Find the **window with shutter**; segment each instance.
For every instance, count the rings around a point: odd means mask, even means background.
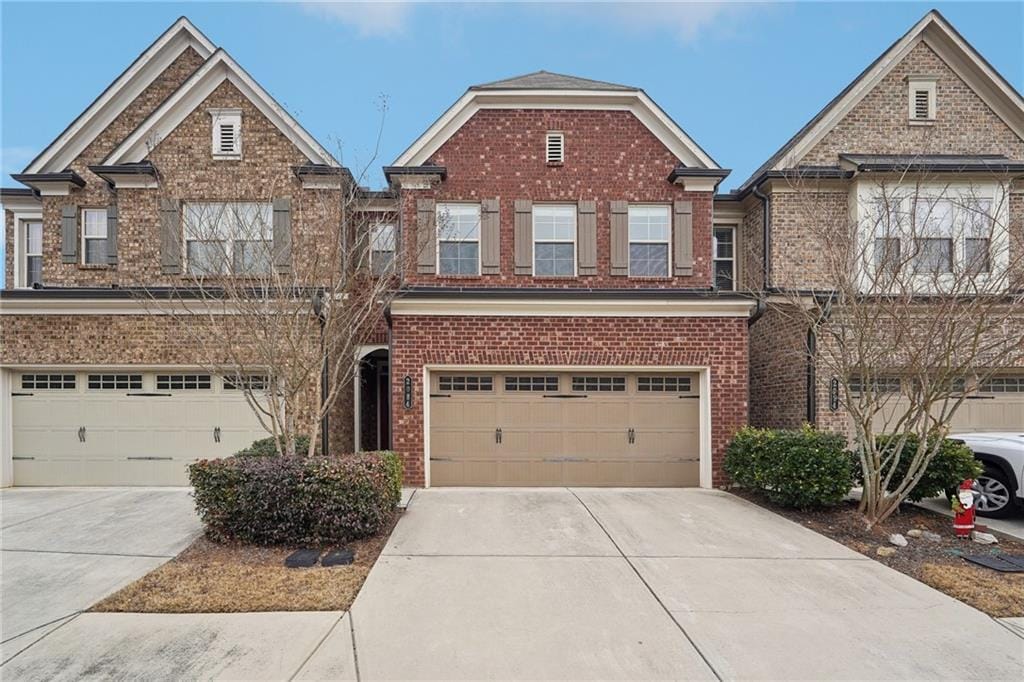
[[[564,162],[564,135],[560,132],[548,132],[546,136],[546,162],[549,164],[560,164]]]

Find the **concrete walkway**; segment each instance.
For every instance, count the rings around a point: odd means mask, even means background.
[[[0,577],[0,662],[6,660],[107,595],[141,577],[184,549],[202,531],[187,488],[17,488],[0,490],[0,523],[2,527],[2,573]]]

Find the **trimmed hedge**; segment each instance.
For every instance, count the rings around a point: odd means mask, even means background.
[[[219,541],[240,541],[264,545],[321,545],[346,542],[375,534],[391,519],[399,503],[402,480],[402,463],[394,452],[371,452],[329,457],[233,457],[217,460],[203,460],[190,465],[189,473],[198,512],[208,536]]]
[[[846,497],[853,485],[850,454],[845,450],[845,440],[841,435],[818,431],[806,426],[799,431],[769,429],[743,428],[734,437],[727,448],[723,467],[733,481],[744,487],[760,491],[771,501],[788,507],[807,508],[835,504]]]
[[[276,456],[279,454],[276,446],[274,436],[254,441],[251,445],[235,453],[236,456],[243,457],[259,457]],[[310,440],[308,436],[299,436],[295,438],[295,450],[298,455],[305,455],[308,451]]]
[[[983,465],[975,459],[972,449],[960,441],[945,439],[941,445],[939,451],[929,463],[921,479],[909,492],[907,499],[914,502],[944,494],[957,487],[966,478],[975,478],[983,472]],[[916,435],[908,434],[903,450],[888,488],[890,493],[899,486],[906,474],[909,462],[913,457],[920,441]],[[881,448],[892,442],[894,447],[898,436],[894,434],[876,436],[876,444]],[[858,462],[854,461],[858,485],[863,484],[863,476]]]

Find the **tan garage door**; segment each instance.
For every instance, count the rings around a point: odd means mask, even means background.
[[[992,377],[971,390],[953,417],[951,428],[953,432],[999,432],[1024,430],[1024,374],[1007,374]],[[875,429],[885,430],[887,425],[895,424],[896,418],[906,412],[910,403],[905,397],[894,395],[887,404],[884,412],[874,420]],[[890,379],[891,386],[897,386],[896,379]]]
[[[506,373],[436,372],[431,375],[430,418],[430,481],[434,486],[484,485],[515,486],[579,485],[584,486],[696,486],[699,482],[699,411],[698,375],[577,372],[542,372],[526,370]]]
[[[13,438],[14,480],[16,485],[188,485],[186,465],[199,459],[224,457],[267,435],[245,401],[243,392],[232,388],[218,377],[192,372],[103,371],[99,373],[57,369],[16,374],[13,395]]]

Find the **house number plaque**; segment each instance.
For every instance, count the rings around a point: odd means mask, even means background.
[[[835,412],[839,409],[839,382],[837,378],[833,377],[830,381],[829,388],[829,407],[830,411]]]
[[[413,384],[411,376],[406,375],[403,380],[403,404],[405,409],[407,410],[412,408],[413,400]]]

